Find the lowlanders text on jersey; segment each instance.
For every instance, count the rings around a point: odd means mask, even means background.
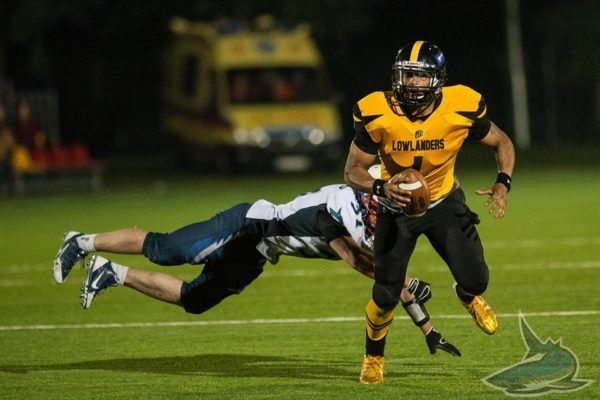
[[[392,140],[392,151],[413,151],[436,150],[444,150],[444,139],[435,139],[433,140],[401,141]]]

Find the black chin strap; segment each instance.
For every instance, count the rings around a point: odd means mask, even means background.
[[[442,92],[436,96],[434,102],[434,106],[431,111],[427,114],[418,116],[414,115],[414,110],[421,106],[413,106],[402,104],[401,102],[397,101],[400,108],[409,119],[413,122],[417,120],[424,120],[428,118],[439,106],[442,100]]]

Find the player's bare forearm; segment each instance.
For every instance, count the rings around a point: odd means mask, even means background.
[[[366,276],[372,278],[374,277],[373,266],[373,259],[371,254],[367,251],[358,246],[358,244],[350,237],[342,236],[331,241],[330,245],[343,260],[351,267]]]
[[[394,175],[391,179],[385,182],[382,187],[382,193],[373,193],[373,186],[375,179],[369,174],[368,169],[377,156],[364,152],[352,142],[344,171],[344,177],[345,181],[349,186],[366,193],[372,193],[378,195],[382,195],[387,198],[396,201],[401,207],[409,204],[410,200],[411,192],[400,188],[399,184],[406,182],[408,177],[398,174]]]
[[[496,156],[499,172],[503,172],[511,176],[512,176],[515,163],[515,152],[513,144],[509,137],[496,126],[493,123],[492,125],[499,133],[500,138],[498,147],[496,149]]]
[[[373,185],[374,179],[368,172],[368,168],[374,161],[376,156],[365,152],[360,149],[352,142],[349,152],[344,170],[344,180],[349,186],[366,193],[371,193]]]
[[[489,133],[481,141],[481,143],[494,148],[496,154],[496,158],[498,166],[498,172],[502,172],[512,176],[515,163],[515,152],[513,144],[508,135],[492,122]]]
[[[353,268],[362,274],[374,280],[374,269],[373,260],[372,256],[368,253],[364,252],[357,255],[358,262],[356,262]]]
[[[515,161],[515,151],[511,139],[492,122],[489,133],[481,140],[481,143],[494,148],[499,171],[498,179],[493,185],[485,189],[478,189],[475,193],[479,195],[489,195],[489,197],[483,206],[489,208],[489,213],[494,215],[498,219],[503,218],[508,204],[507,198],[507,194],[510,187],[510,177],[512,177]]]

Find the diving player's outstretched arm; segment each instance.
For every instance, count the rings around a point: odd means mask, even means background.
[[[373,265],[373,259],[371,253],[370,253],[362,248],[349,236],[342,236],[335,239],[329,243],[330,245],[343,260],[351,267],[369,278],[374,278]]]

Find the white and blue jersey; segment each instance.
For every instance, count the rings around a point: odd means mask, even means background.
[[[257,251],[256,257],[247,257],[249,262],[254,263],[259,255],[272,263],[277,263],[280,255],[289,255],[310,258],[339,259],[339,255],[328,245],[332,240],[341,236],[350,236],[361,246],[365,246],[365,231],[359,204],[353,189],[346,185],[340,184],[326,186],[314,191],[299,196],[290,202],[282,205],[276,205],[265,200],[259,200],[252,204],[239,204],[214,216],[209,220],[192,224],[167,234],[157,233],[149,233],[144,243],[144,254],[152,261],[161,265],[200,264],[215,263],[222,264],[232,260],[239,262],[244,258],[233,254],[234,247],[239,253],[239,246],[232,247],[233,242],[245,241],[245,248]]]
[[[360,209],[354,190],[348,186],[337,184],[323,187],[313,192],[306,193],[297,197],[289,203],[277,205],[265,200],[260,200],[254,203],[247,212],[246,217],[252,223],[261,223],[267,226],[257,247],[258,251],[268,259],[273,264],[277,263],[280,255],[288,255],[306,258],[340,259],[337,253],[329,246],[329,242],[337,237],[345,235],[350,236],[361,246],[365,240],[365,232]],[[338,224],[338,229],[331,225]]]

